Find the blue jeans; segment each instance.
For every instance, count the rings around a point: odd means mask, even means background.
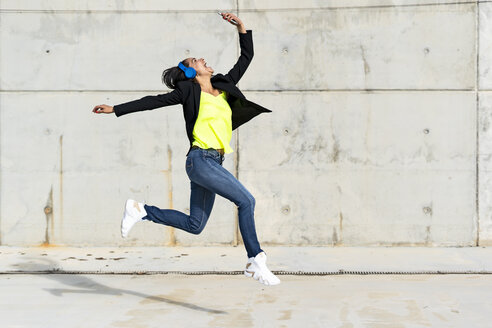
[[[233,202],[238,206],[239,226],[248,257],[254,257],[262,251],[257,238],[254,220],[255,199],[241,183],[228,171],[222,167],[223,157],[216,150],[192,149],[189,153],[186,160],[186,171],[191,182],[190,216],[176,210],[160,209],[154,206],[144,205],[147,215],[144,219],[183,230],[197,235],[204,229],[209,217],[217,194]]]

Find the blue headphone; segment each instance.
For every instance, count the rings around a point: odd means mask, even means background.
[[[186,78],[191,79],[195,77],[197,73],[195,69],[191,67],[186,67],[181,61],[178,65],[178,66],[185,74]]]

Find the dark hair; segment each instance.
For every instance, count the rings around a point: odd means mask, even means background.
[[[188,80],[188,78],[186,78],[185,73],[177,66],[166,69],[166,70],[163,71],[161,79],[162,79],[162,83],[164,83],[167,87],[171,89],[175,89],[178,82]],[[189,67],[189,65],[184,59],[182,62],[184,66]]]

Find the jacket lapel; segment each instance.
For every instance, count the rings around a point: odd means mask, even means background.
[[[225,91],[236,98],[246,99],[245,97],[239,89],[228,80],[226,79],[224,75],[220,74],[216,74],[218,75],[213,76],[211,80],[212,86],[217,89],[219,89]]]

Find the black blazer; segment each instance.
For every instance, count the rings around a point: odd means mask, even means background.
[[[220,74],[212,76],[211,81],[213,87],[224,91],[228,93],[228,102],[232,111],[232,129],[234,130],[254,117],[264,112],[272,112],[265,108],[246,99],[242,93],[236,86],[248,67],[254,55],[252,35],[252,31],[248,30],[245,34],[239,33],[239,37],[241,54],[237,62],[234,66],[226,75]],[[154,96],[147,96],[143,98],[114,106],[114,112],[118,117],[129,113],[153,109],[161,107],[179,104],[183,104],[183,112],[186,125],[187,135],[191,145],[194,140],[193,135],[194,126],[198,115],[201,91],[200,85],[189,80],[178,82],[176,88],[171,92]]]

